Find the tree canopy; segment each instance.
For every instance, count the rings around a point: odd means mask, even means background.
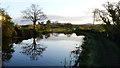
[[[96,14],[97,20],[101,20],[108,25],[112,25],[110,24],[116,25],[120,25],[120,2],[116,3],[106,2],[108,3],[104,4],[103,5],[106,10],[95,9],[93,12]]]
[[[16,34],[14,28],[14,23],[10,20],[12,19],[7,13],[4,8],[1,8],[0,6],[0,15],[5,19],[2,19],[2,37],[11,37]]]
[[[39,5],[32,4],[29,9],[28,7],[26,10],[22,11],[23,14],[23,18],[28,20],[32,21],[35,26],[37,21],[46,19],[48,17],[40,10],[42,10],[39,6]],[[35,27],[34,28],[35,30]]]
[[[103,21],[103,23],[106,23],[101,26],[105,29],[105,32],[106,36],[113,39],[117,41],[119,41],[120,35],[119,36],[120,32],[120,2],[115,3],[111,2],[108,2],[104,4],[103,5],[105,9],[105,10],[96,9],[94,10],[96,17],[95,15],[96,19],[100,20],[98,21]]]

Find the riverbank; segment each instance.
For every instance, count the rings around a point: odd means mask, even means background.
[[[120,59],[119,51],[120,53],[120,50],[117,43],[114,41],[110,40],[110,39],[105,37],[101,34],[99,32],[89,31],[77,31],[77,34],[82,34],[86,36],[84,44],[82,46],[83,51],[81,52],[79,60],[79,66],[107,66],[105,67],[114,66],[119,66],[120,62],[118,61],[120,61],[119,57]]]

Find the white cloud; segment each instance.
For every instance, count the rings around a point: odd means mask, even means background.
[[[7,5],[9,4],[11,8],[10,8],[8,13],[13,17],[20,16],[20,10],[21,10],[28,6],[28,4],[33,3],[42,5],[40,4],[42,4],[43,7],[45,7],[45,14],[51,14],[47,16],[49,17],[49,19],[53,20],[57,20],[63,22],[79,23],[91,23],[93,19],[92,18],[92,13],[93,9],[97,8],[101,8],[103,7],[102,4],[104,4],[104,3],[109,1],[112,2],[117,2],[120,0],[0,0],[1,4],[3,3],[1,2],[5,2],[6,6]],[[26,4],[22,3],[22,5],[23,5],[25,6],[21,6],[21,4],[21,3],[18,2],[27,2],[25,3]],[[46,2],[48,3],[40,3],[42,2]],[[9,3],[12,2],[14,3]],[[20,7],[18,7],[19,5]],[[51,15],[53,16],[50,16]]]
[[[63,16],[51,15],[47,15],[48,19],[50,19],[52,21],[57,21],[61,23],[69,23],[69,22],[73,24],[81,24],[92,23],[93,20],[91,16],[87,16],[75,17],[67,17]],[[21,25],[32,24],[32,22],[28,21],[22,21],[22,18],[18,17],[18,18],[12,20],[15,22],[15,23]]]
[[[70,5],[72,6],[69,6],[60,10],[59,11],[55,13],[55,15],[66,16],[79,16],[90,15],[85,13],[92,13],[92,11],[96,8],[103,8],[102,4],[103,4],[109,1],[110,2],[117,2],[120,0],[84,0],[82,1],[78,0],[74,0],[73,4]],[[71,1],[70,0],[70,2],[71,2]],[[77,3],[78,2],[80,3]]]

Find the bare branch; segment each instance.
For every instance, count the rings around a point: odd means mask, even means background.
[[[39,20],[43,20],[47,18],[47,16],[43,13],[39,7],[39,5],[32,4],[30,7],[31,8],[28,8],[22,12],[23,14],[23,18],[29,20],[31,20],[34,24]]]

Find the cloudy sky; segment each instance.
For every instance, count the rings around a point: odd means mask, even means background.
[[[9,14],[13,19],[14,20],[19,20],[22,15],[21,11],[25,10],[28,7],[32,4],[37,4],[41,7],[43,12],[48,16],[48,19],[53,20],[58,20],[60,22],[71,22],[73,24],[79,24],[92,23],[93,19],[92,18],[92,11],[96,8],[101,8],[101,10],[103,6],[101,5],[109,1],[110,2],[117,2],[120,0],[0,0],[1,5],[0,6],[6,9]],[[19,22],[20,24],[20,21]]]

